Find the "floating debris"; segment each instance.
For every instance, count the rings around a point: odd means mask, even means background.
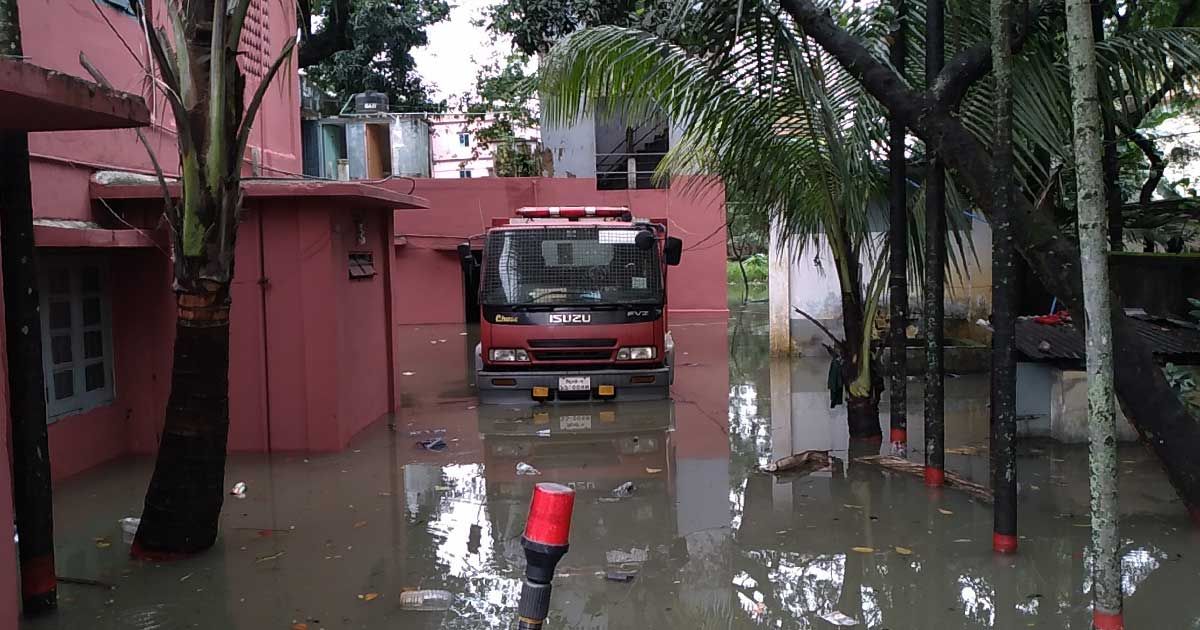
[[[832,460],[829,455],[829,451],[822,451],[810,450],[786,457],[761,467],[761,471],[769,473],[800,472],[806,473],[814,471],[829,466]]]
[[[538,469],[524,462],[519,462],[516,466],[516,471],[518,475],[528,475],[526,476],[540,475],[541,473]]]
[[[628,481],[613,489],[612,493],[614,497],[623,498],[631,496],[636,491],[636,487],[632,481]]]

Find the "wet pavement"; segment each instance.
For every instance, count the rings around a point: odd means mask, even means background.
[[[58,614],[23,626],[28,629],[275,628],[510,628],[524,562],[519,542],[533,483],[554,480],[577,489],[571,551],[559,566],[548,628],[833,628],[831,613],[840,613],[867,628],[1088,628],[1086,449],[1024,440],[1019,464],[1021,550],[1016,557],[996,558],[991,551],[991,507],[957,490],[928,491],[917,479],[853,460],[891,447],[849,448],[843,409],[829,410],[823,359],[768,360],[765,306],[752,305],[721,319],[672,319],[680,359],[672,401],[536,408],[478,407],[468,374],[473,337],[460,326],[428,326],[403,329],[403,411],[392,430],[384,421],[368,429],[342,454],[231,456],[226,479],[247,483],[246,499],[227,498],[218,545],[200,558],[164,565],[129,560],[118,520],[139,512],[152,461],[134,458],[101,467],[55,488],[59,575],[103,582],[114,587],[62,584]],[[1200,602],[1192,598],[1200,572],[1200,541],[1153,458],[1138,446],[1123,447],[1121,499],[1126,615],[1130,628],[1200,628]],[[987,446],[986,374],[947,380],[947,447]],[[757,467],[794,451],[830,449],[833,465],[805,476],[765,475]],[[455,596],[449,611],[415,612],[401,609],[400,593],[413,588],[446,589]],[[988,481],[987,450],[968,448],[946,457],[948,468],[985,485]],[[448,445],[443,451],[426,451],[413,444],[438,436]],[[911,416],[920,419],[919,382],[910,387]],[[637,575],[625,583],[604,578],[613,568]],[[517,475],[518,462],[536,467],[538,476]],[[627,498],[611,492],[626,481],[635,487]],[[919,420],[913,421],[911,443],[920,444]]]

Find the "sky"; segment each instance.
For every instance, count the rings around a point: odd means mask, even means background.
[[[484,10],[496,0],[453,0],[449,19],[428,28],[429,45],[412,51],[417,70],[430,89],[434,101],[460,95],[473,89],[475,85],[477,68],[492,59],[502,57],[510,51],[511,46],[507,38],[496,42],[484,27],[475,27],[471,22],[481,16]]]

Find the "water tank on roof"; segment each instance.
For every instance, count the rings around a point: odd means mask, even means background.
[[[367,114],[386,113],[389,108],[389,103],[388,96],[383,93],[370,91],[359,93],[354,96],[354,113],[359,114]]]

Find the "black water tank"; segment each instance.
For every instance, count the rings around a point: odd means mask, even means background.
[[[386,113],[389,108],[389,100],[387,95],[383,93],[370,91],[359,93],[354,96],[354,113],[361,114]]]

